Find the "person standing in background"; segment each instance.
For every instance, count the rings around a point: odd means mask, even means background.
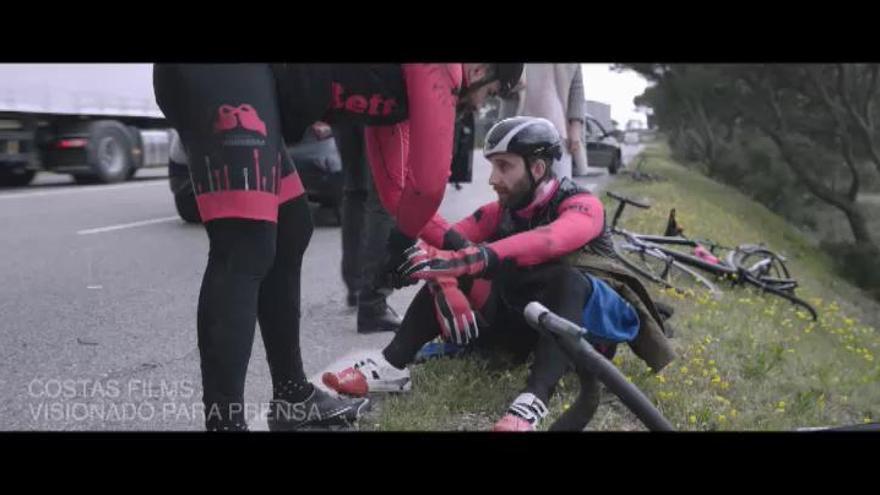
[[[588,174],[588,164],[584,139],[584,121],[586,113],[586,103],[581,66],[575,63],[566,64],[525,64],[524,85],[514,97],[503,101],[500,114],[504,118],[515,116],[529,116],[545,118],[553,123],[565,143],[563,147],[563,157],[554,164],[554,171],[559,178]]]
[[[389,235],[395,222],[381,204],[374,186],[366,154],[363,125],[356,123],[340,122],[331,125],[342,163],[344,181],[342,213],[342,276],[348,290],[347,302],[350,307],[357,306],[357,332],[362,334],[386,331],[396,332],[400,325],[400,318],[386,302],[392,290],[381,286],[380,273]]]

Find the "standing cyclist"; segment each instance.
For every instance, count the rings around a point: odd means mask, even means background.
[[[273,383],[269,429],[294,429],[302,426],[344,424],[358,419],[368,401],[332,397],[313,386],[305,377],[299,341],[301,262],[313,231],[303,187],[283,143],[298,141],[313,122],[357,121],[366,125],[367,145],[373,176],[382,202],[398,224],[389,244],[389,266],[403,261],[402,254],[420,236],[440,245],[443,220],[436,217],[450,168],[456,107],[479,107],[489,94],[506,93],[519,82],[523,64],[405,64],[401,65],[285,64],[161,64],[154,67],[154,89],[159,106],[178,133],[187,153],[200,215],[206,227],[210,248],[199,298],[197,323],[207,430],[245,430],[244,383],[256,325],[259,321]]]

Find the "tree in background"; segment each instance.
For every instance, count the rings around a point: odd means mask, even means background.
[[[804,204],[803,196],[820,201],[840,211],[846,219],[853,240],[846,245],[833,247],[846,262],[846,271],[864,286],[880,286],[880,270],[876,262],[879,252],[877,234],[871,231],[865,206],[856,199],[866,183],[875,183],[880,175],[880,131],[877,127],[880,77],[880,65],[876,64],[625,64],[617,68],[634,70],[653,83],[634,103],[653,108],[656,125],[668,136],[671,148],[677,156],[698,164],[701,172],[739,188],[790,217],[809,216],[811,210],[797,206]]]

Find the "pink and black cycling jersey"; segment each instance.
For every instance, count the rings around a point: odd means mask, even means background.
[[[452,226],[432,221],[433,236],[442,240],[445,249],[461,249],[467,243],[484,243],[495,252],[502,263],[508,261],[522,268],[534,267],[557,260],[566,255],[582,249],[600,255],[614,257],[612,241],[605,222],[604,207],[599,199],[567,178],[560,180],[552,179],[543,183],[535,193],[535,199],[526,207],[516,211],[506,208],[496,201],[482,206],[472,214]],[[467,292],[468,298],[474,308],[482,309],[489,299],[493,283],[487,279],[474,279],[471,287]]]
[[[443,196],[451,166],[456,106],[462,81],[462,64],[404,64],[400,65],[350,64],[280,64],[272,66],[277,80],[286,140],[296,141],[313,121],[322,120],[332,123],[340,119],[357,121],[367,126],[365,133],[368,157],[379,197],[383,205],[395,218],[400,231],[410,237],[416,238],[432,218],[443,224],[443,220],[435,217]]]
[[[607,256],[614,256],[610,235],[605,225],[604,208],[599,199],[567,178],[545,181],[537,190],[535,199],[526,207],[516,211],[504,207],[498,202],[489,203],[450,228],[472,243],[486,243],[498,256],[500,261],[511,260],[519,267],[527,267],[545,263],[581,249]],[[447,231],[444,235],[448,239],[451,234]]]

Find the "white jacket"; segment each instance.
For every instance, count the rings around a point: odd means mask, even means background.
[[[525,64],[524,87],[513,101],[505,102],[502,108],[502,116],[524,115],[546,118],[554,124],[563,140],[568,138],[568,122],[575,119],[584,121],[586,113],[586,102],[580,64],[571,63],[567,64]],[[580,151],[573,157],[576,170],[580,173],[586,173],[587,159],[585,150],[582,145]],[[509,106],[516,106],[512,115]],[[568,156],[567,150],[563,155]]]
[[[573,119],[583,120],[586,113],[586,108],[580,64],[525,64],[524,87],[512,101],[505,102],[505,106],[513,104],[513,108],[505,107],[504,116],[524,115],[547,118],[555,125],[563,138],[567,138],[567,121]]]

